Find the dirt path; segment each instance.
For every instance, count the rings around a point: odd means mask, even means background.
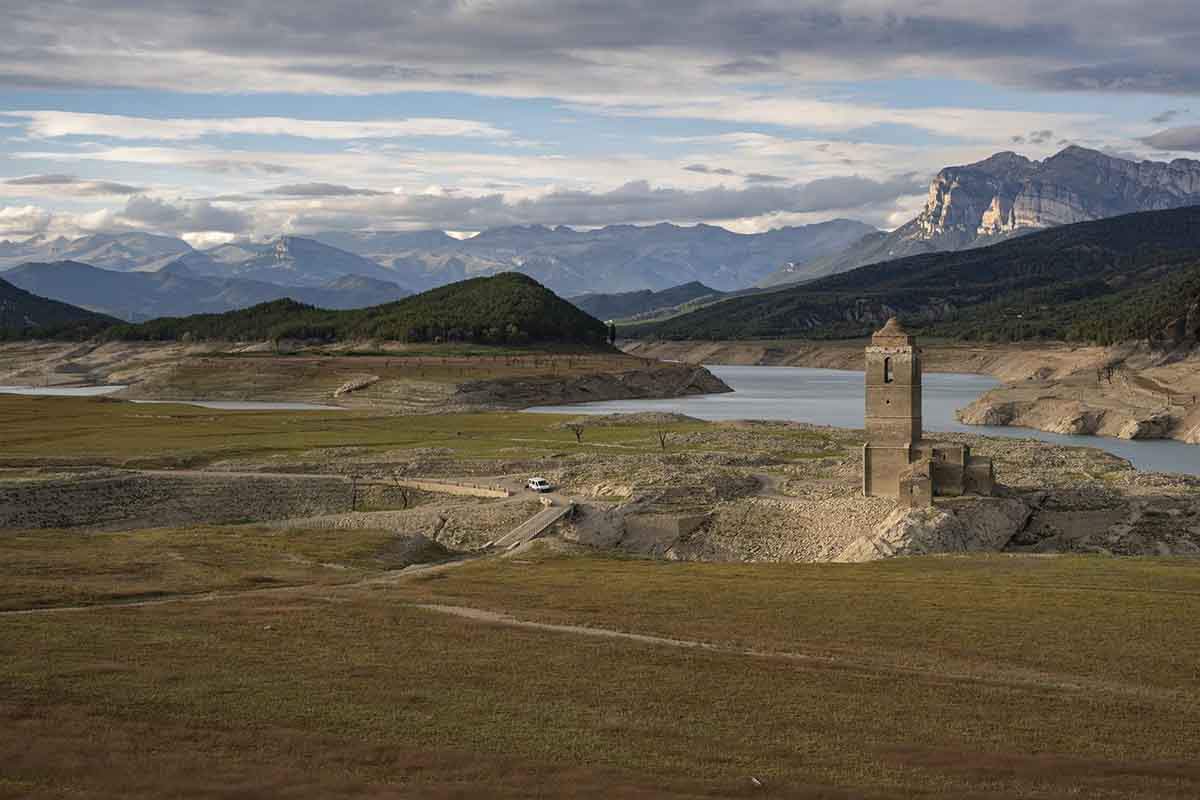
[[[400,605],[480,623],[574,636],[616,640],[746,658],[788,661],[875,674],[898,675],[945,681],[968,682],[1021,689],[1042,689],[1084,693],[1105,692],[1158,701],[1196,703],[1200,698],[1185,691],[1122,684],[1073,675],[1064,675],[1005,665],[1001,674],[984,670],[975,672],[934,667],[908,666],[845,656],[795,651],[764,650],[697,640],[662,636],[580,624],[539,622],[520,618],[504,612],[466,606],[400,601]],[[142,608],[184,603],[219,602],[252,597],[310,593],[314,599],[338,602],[334,595],[345,591],[394,584],[415,576],[452,569],[488,557],[511,558],[526,548],[520,548],[502,554],[494,553],[478,557],[408,568],[398,572],[344,584],[317,586],[309,584],[258,589],[187,594],[143,600],[0,611],[0,617],[36,616],[131,608]]]
[[[483,623],[569,635],[618,640],[752,658],[801,662],[873,673],[896,674],[1019,688],[1032,688],[1079,692],[1104,692],[1173,701],[1187,700],[1192,697],[1188,692],[1140,686],[1133,686],[1013,667],[1003,676],[875,663],[868,660],[794,651],[777,651],[738,647],[697,640],[675,638],[583,625],[547,623],[521,619],[505,613],[472,607],[440,604],[414,603],[409,606]]]

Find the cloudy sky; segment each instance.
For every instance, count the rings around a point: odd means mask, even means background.
[[[972,162],[1003,149],[1040,159],[1072,143],[1141,158],[1200,157],[1200,17],[1192,0],[1007,0],[791,0],[324,0],[79,0],[75,2],[0,0],[6,31],[0,43],[0,238],[136,229],[184,236],[194,244],[332,229],[442,229],[467,232],[503,224],[716,223],[747,232],[844,216],[891,228],[919,211],[928,179],[943,165]]]

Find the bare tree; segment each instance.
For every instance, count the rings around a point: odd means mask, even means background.
[[[658,440],[660,444],[660,448],[665,452],[668,435],[668,431],[664,428],[658,427],[655,432]]]
[[[575,435],[578,444],[582,441],[584,430],[584,425],[580,423],[570,423],[565,426]]]

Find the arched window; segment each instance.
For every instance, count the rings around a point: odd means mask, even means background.
[[[894,381],[894,377],[891,357],[886,357],[884,361],[884,383],[891,383]]]

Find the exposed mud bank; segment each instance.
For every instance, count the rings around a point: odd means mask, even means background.
[[[460,386],[450,400],[456,404],[484,408],[523,408],[535,405],[552,405],[611,400],[667,398],[703,394],[730,392],[730,387],[702,366],[663,364],[619,373],[604,373],[568,378],[505,379],[473,382]]]
[[[444,413],[450,411],[503,409],[603,400],[648,399],[730,391],[729,387],[702,367],[660,363],[615,352],[575,353],[502,352],[473,355],[379,351],[375,343],[363,343],[362,356],[325,348],[279,354],[256,344],[73,344],[26,342],[0,345],[0,384],[45,387],[119,384],[128,387],[112,396],[117,399],[297,402],[398,413]]]
[[[719,341],[649,341],[631,340],[619,344],[625,352],[641,357],[694,364],[786,366],[854,370],[864,370],[864,351],[867,339],[842,341],[780,340]],[[922,343],[923,367],[928,372],[948,372],[986,374],[1007,382],[1024,380],[1034,375],[1042,379],[1060,378],[1080,369],[1094,368],[1109,359],[1107,348],[1055,344],[1023,345],[974,345],[951,343]]]

